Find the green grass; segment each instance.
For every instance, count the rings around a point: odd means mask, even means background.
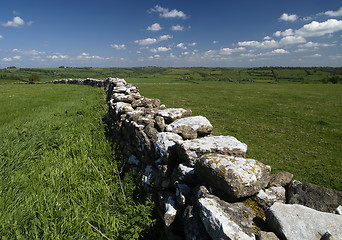
[[[309,182],[338,190],[342,190],[342,108],[342,85],[304,84],[240,84],[216,82],[199,82],[199,84],[173,85],[139,85],[140,93],[146,97],[157,98],[168,107],[180,107],[192,109],[194,115],[202,115],[207,117],[213,125],[215,135],[231,135],[248,145],[247,156],[261,161],[272,166],[273,171],[288,171],[294,174],[295,179],[305,182]]]
[[[106,112],[103,93],[102,89],[85,86],[63,85],[2,85],[0,89],[0,224],[0,238],[5,239],[103,239],[99,233],[90,226],[90,224],[112,239],[137,239],[145,234],[153,222],[151,215],[153,205],[150,200],[143,198],[138,178],[131,173],[121,174],[126,200],[124,200],[120,187],[115,166],[112,155],[112,144],[106,140],[105,129],[102,119]],[[101,179],[102,175],[113,197],[112,197]],[[101,174],[97,173],[93,163]],[[119,169],[122,161],[118,160]]]

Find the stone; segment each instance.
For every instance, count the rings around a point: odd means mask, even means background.
[[[202,116],[196,116],[194,117],[189,117],[178,119],[173,122],[166,127],[166,131],[173,132],[174,132],[180,135],[185,139],[193,139],[198,137],[201,137],[206,136],[212,133],[213,127],[207,118],[206,118]]]
[[[205,229],[203,224],[199,218],[199,213],[197,208],[193,206],[188,206],[184,211],[183,218],[183,222],[185,238],[188,240],[211,240],[210,236],[208,234]]]
[[[156,108],[160,106],[160,100],[158,99],[153,99],[142,97],[142,98],[134,100],[133,99],[132,106],[133,108],[142,107],[152,108]]]
[[[159,116],[155,116],[155,127],[159,132],[163,132],[165,129],[165,122],[163,117]]]
[[[134,110],[131,105],[132,104],[121,102],[117,102],[112,105],[116,115],[126,113]]]
[[[208,136],[201,138],[195,139],[182,141],[176,146],[178,154],[181,159],[186,165],[190,166],[194,166],[198,158],[199,158],[203,155],[211,153],[216,153],[229,155],[233,156],[237,156],[246,157],[247,145],[238,141],[235,137],[229,136]]]
[[[169,124],[177,119],[191,116],[192,113],[191,110],[187,110],[182,108],[168,108],[166,109],[157,111],[156,115],[159,116],[163,117],[165,121],[165,123]]]
[[[162,133],[157,133],[157,139],[156,143],[155,150],[160,156],[160,157],[166,161],[167,161],[172,153],[173,149],[177,143],[181,142],[183,140],[182,137],[177,134],[168,132],[160,132]]]
[[[177,203],[181,206],[183,206],[190,202],[191,196],[192,195],[191,188],[187,185],[183,183],[176,183],[176,195]]]
[[[272,206],[275,202],[279,202],[284,203],[286,202],[285,189],[286,188],[280,187],[271,187],[267,189],[261,189],[257,195],[253,198],[258,202],[258,204],[265,208]]]
[[[332,236],[332,239],[342,239],[342,216],[330,213],[322,212],[297,204],[284,204],[275,202],[266,212],[266,219],[269,226],[277,235],[283,239],[291,240],[295,240],[299,239],[304,240],[308,240],[321,239],[323,235],[327,232]]]
[[[253,224],[254,212],[240,202],[234,203],[230,203],[223,201],[217,197],[208,193],[208,192],[204,186],[201,186],[198,191],[198,198],[197,202],[199,207],[199,214],[202,222],[207,232],[212,239],[247,240],[255,240],[255,237],[253,229]]]
[[[202,156],[197,162],[195,166],[195,172],[198,178],[234,198],[238,198],[251,196],[258,192],[268,184],[271,167],[264,164],[253,159],[248,159],[213,153]]]
[[[333,212],[342,202],[342,192],[335,190],[322,187],[309,183],[302,183],[298,181],[292,181],[287,188],[286,196],[287,198],[287,203],[292,204],[299,204],[315,209],[319,211],[329,212]]]
[[[184,165],[185,164],[179,164],[173,171],[171,178],[173,183],[178,182],[182,182],[193,185],[197,185],[198,182],[196,177],[195,175],[195,171],[193,167],[189,167]]]
[[[133,99],[134,98],[130,95],[127,95],[123,93],[115,93],[112,95],[112,99],[116,102],[119,102],[132,103]]]
[[[140,164],[140,160],[135,157],[137,156],[132,155],[128,158],[127,163],[127,164],[134,165],[138,166]]]
[[[165,226],[166,226],[168,229],[175,220],[177,214],[178,208],[178,207],[176,204],[176,199],[175,195],[171,192],[162,191],[164,192],[158,192],[159,197],[159,201],[160,205],[164,211],[163,217]]]
[[[293,174],[292,174],[288,172],[278,172],[276,173],[271,175],[268,187],[283,187],[290,183],[291,182],[293,178]]]
[[[279,240],[279,239],[273,232],[269,232],[261,231],[258,233],[258,238],[256,239],[261,240]]]
[[[334,211],[335,214],[342,215],[342,206],[338,206],[340,207],[337,207]]]

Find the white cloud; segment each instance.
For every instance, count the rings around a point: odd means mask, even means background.
[[[4,38],[2,37],[4,36],[0,35],[0,39]]]
[[[330,19],[322,23],[315,21],[305,25],[301,28],[295,31],[295,34],[300,36],[307,37],[314,37],[323,36],[327,34],[331,34],[342,30],[342,20]]]
[[[31,21],[27,23],[25,23],[25,21],[21,18],[17,16],[13,18],[13,21],[9,21],[6,23],[1,23],[2,26],[7,27],[21,27],[27,25],[29,26],[32,25],[33,22]]]
[[[157,47],[159,48],[154,48],[149,51],[156,53],[159,52],[166,52],[171,50],[171,48],[163,47]]]
[[[198,44],[195,42],[187,44],[190,46],[196,46]]]
[[[111,44],[110,46],[115,49],[118,50],[125,50],[126,49],[125,44]]]
[[[295,44],[304,43],[306,42],[305,38],[304,38],[301,36],[285,36],[287,37],[283,37],[279,42],[280,45],[288,45]]]
[[[157,39],[153,38],[146,38],[148,39],[136,40],[134,42],[140,45],[148,45],[153,44],[157,42]]]
[[[238,47],[240,48],[221,48],[219,52],[220,54],[225,55],[230,55],[236,52],[247,50],[243,47]]]
[[[2,58],[2,61],[7,62],[11,62],[13,59],[9,57],[10,58],[4,57],[6,58]]]
[[[108,57],[107,58],[99,56],[93,55],[95,56],[92,56],[88,53],[82,53],[81,55],[77,56],[77,59],[80,60],[108,60],[112,59]]]
[[[165,41],[173,38],[173,36],[171,35],[164,35],[160,36],[158,40],[161,41]]]
[[[174,31],[183,31],[184,29],[184,27],[179,25],[175,25],[171,27],[171,30]]]
[[[159,23],[155,23],[153,24],[146,29],[149,31],[156,31],[154,32],[159,31],[162,29],[162,28]]]
[[[213,44],[217,44],[219,42],[215,40],[214,39]]]
[[[298,16],[294,14],[292,15],[286,14],[288,13],[283,13],[279,19],[285,21],[289,21],[293,22],[297,20],[298,18]]]
[[[180,43],[176,45],[177,47],[183,49],[184,50],[188,49],[187,48],[184,43]]]
[[[170,11],[168,8],[164,8],[158,5],[157,4],[154,8],[150,9],[150,12],[155,12],[159,13],[159,16],[165,18],[179,18],[186,19],[188,18],[184,12],[174,9]]]
[[[341,7],[336,11],[327,11],[323,14],[330,16],[331,17],[335,17],[342,16],[342,7]]]
[[[69,57],[68,55],[64,55],[57,53],[55,54],[46,56],[46,58],[54,60],[58,60],[63,59],[61,60],[68,59]],[[83,53],[84,55],[82,56],[87,56],[90,54]]]
[[[14,56],[13,59],[18,60],[22,59],[21,58],[21,56]]]
[[[311,48],[326,47],[335,46],[335,44],[320,43],[310,42],[312,41],[305,43],[307,44],[299,45],[299,47],[304,48]]]
[[[273,54],[288,54],[289,52],[284,49],[276,49],[271,52]]]
[[[290,36],[294,35],[294,33],[293,29],[288,29],[282,32],[280,31],[275,32],[274,35],[274,36],[278,37],[283,36]]]
[[[12,49],[14,50],[11,51],[14,52],[20,53],[26,55],[32,55],[34,56],[46,54],[46,53],[42,51],[38,51],[34,49],[30,50]]]
[[[279,43],[277,41],[273,40],[266,40],[261,42],[257,41],[248,41],[238,42],[238,45],[244,47],[248,47],[265,48],[274,48],[279,46]]]
[[[308,58],[317,58],[322,57],[322,55],[317,53],[312,55],[306,56],[304,57]]]
[[[269,36],[266,36],[265,35],[264,40],[270,40],[273,39]]]

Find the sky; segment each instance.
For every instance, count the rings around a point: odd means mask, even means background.
[[[61,66],[78,67],[125,67],[148,66],[175,67],[248,67],[281,66],[306,67],[317,66],[342,67],[342,0],[265,0],[261,1],[249,0],[101,0],[94,1],[88,0],[23,0],[3,1],[0,5],[0,69],[10,66],[23,67],[57,67]]]

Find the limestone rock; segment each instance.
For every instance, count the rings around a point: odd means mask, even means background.
[[[199,179],[204,180],[212,186],[235,198],[247,197],[259,192],[260,189],[267,186],[269,179],[270,167],[253,159],[248,159],[219,154],[208,154],[203,156],[202,156],[195,166],[195,172]]]
[[[132,103],[133,99],[134,98],[130,95],[127,95],[123,93],[115,93],[112,95],[112,99],[116,102],[119,102]]]
[[[132,106],[133,108],[142,107],[155,108],[160,106],[160,100],[158,99],[152,99],[143,97],[143,98],[135,100],[132,102]]]
[[[160,116],[156,116],[155,119],[155,127],[159,132],[163,132],[165,129],[165,123],[164,118]]]
[[[191,110],[187,110],[182,108],[168,108],[166,109],[157,111],[157,116],[160,116],[164,118],[165,122],[165,123],[169,124],[177,119],[185,117],[187,117],[191,116],[192,113]]]
[[[190,202],[191,196],[191,189],[188,185],[181,183],[176,183],[176,193],[177,201],[180,206],[183,206]]]
[[[342,206],[338,206],[340,207],[337,207],[334,211],[335,214],[342,215]]]
[[[158,154],[159,154],[166,162],[172,153],[174,147],[177,142],[181,142],[183,140],[182,137],[177,134],[168,132],[160,132],[162,133],[157,133],[157,139],[155,149]]]
[[[160,192],[158,193],[159,197],[159,202],[164,211],[164,213],[163,217],[165,225],[167,228],[171,226],[175,219],[177,214],[177,210],[178,208],[176,203],[176,199],[174,194],[170,192],[165,192]]]
[[[286,188],[280,187],[270,187],[272,188],[265,189],[261,189],[257,195],[255,196],[255,200],[264,208],[272,206],[275,202],[279,202],[284,203],[286,202],[285,189]]]
[[[175,168],[172,174],[171,178],[173,183],[177,182],[178,181],[194,185],[198,184],[197,183],[195,173],[195,171],[193,167],[189,167],[184,165],[185,164],[179,164],[177,168]]]
[[[246,157],[247,145],[238,141],[235,137],[229,136],[209,136],[205,137],[191,140],[186,140],[177,145],[177,151],[180,158],[184,161],[186,165],[190,166],[194,166],[198,158],[205,154],[214,153],[224,154],[233,156],[237,156]]]
[[[197,116],[193,117],[189,117],[178,119],[176,120],[166,127],[166,130],[170,132],[174,132],[180,135],[185,139],[193,139],[198,137],[199,136],[204,136],[208,135],[212,132],[213,128],[211,124],[208,119],[202,116]]]
[[[261,240],[279,240],[279,238],[272,232],[268,232],[260,231],[258,235],[258,238],[256,239]]]
[[[287,196],[287,203],[292,204],[299,204],[315,209],[319,211],[329,212],[333,212],[342,202],[342,192],[322,187],[309,183],[303,183],[296,181],[292,181],[289,185],[286,192]]]
[[[129,112],[134,110],[131,105],[132,104],[121,102],[117,102],[112,105],[116,115],[121,114]]]
[[[270,177],[270,181],[268,187],[283,187],[291,182],[293,178],[293,174],[292,174],[288,172],[278,172],[276,173],[271,175]]]
[[[184,233],[187,240],[211,240],[210,236],[209,236],[204,227],[203,224],[199,218],[199,213],[197,208],[193,206],[188,206],[185,210],[183,215],[184,229]]]
[[[221,200],[217,197],[208,193],[205,187],[201,186],[198,192],[198,203],[200,210],[200,217],[205,228],[212,239],[249,240],[255,240],[254,232],[252,228],[253,224],[254,212],[240,202],[236,203],[228,203]]]
[[[331,235],[333,239],[342,239],[342,216],[330,213],[322,212],[297,204],[290,204],[274,203],[266,212],[267,223],[277,235],[283,239],[291,240],[295,240],[299,239],[304,240],[308,240],[321,239],[323,235],[327,232]]]

